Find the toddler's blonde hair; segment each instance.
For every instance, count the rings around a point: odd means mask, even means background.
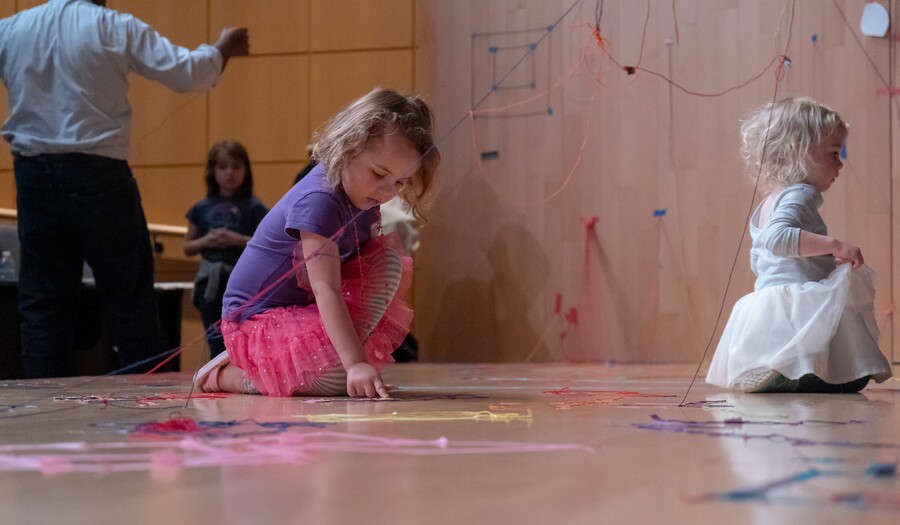
[[[848,135],[848,125],[837,112],[807,97],[788,97],[766,105],[752,112],[741,127],[742,143],[741,153],[752,178],[760,177],[759,183],[763,191],[767,193],[777,188],[802,182],[806,178],[811,167],[812,157],[824,141],[836,135],[845,141]]]

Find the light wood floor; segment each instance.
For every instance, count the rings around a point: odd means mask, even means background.
[[[391,367],[385,377],[398,388],[393,400],[280,399],[241,395],[196,397],[183,409],[190,382],[186,374],[0,382],[0,522],[12,524],[271,524],[280,523],[351,524],[680,524],[900,523],[900,481],[895,470],[900,454],[900,382],[892,380],[854,395],[749,395],[713,388],[698,380],[687,401],[698,406],[678,407],[693,372],[691,366],[513,365],[409,365]],[[162,429],[137,426],[149,422],[169,422]]]

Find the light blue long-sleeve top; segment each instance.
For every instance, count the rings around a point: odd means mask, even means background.
[[[214,46],[203,44],[194,50],[174,45],[148,25],[134,17],[95,5],[86,0],[51,0],[47,3],[0,20],[0,78],[8,89],[9,115],[2,128],[2,135],[10,144],[13,152],[26,156],[63,153],[85,153],[126,160],[130,144],[131,108],[127,100],[128,74],[133,72],[180,92],[205,90],[216,84],[222,69],[223,57]]]
[[[754,288],[759,290],[770,286],[823,280],[837,267],[832,255],[799,257],[799,239],[801,230],[816,234],[827,235],[827,228],[818,210],[824,200],[816,188],[808,184],[802,183],[787,187],[777,197],[767,221],[761,228],[759,222],[762,203],[751,216],[749,227],[752,243],[750,254],[750,266],[757,278]]]

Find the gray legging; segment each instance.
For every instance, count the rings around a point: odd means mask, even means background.
[[[366,285],[365,290],[364,305],[366,314],[362,322],[355,325],[360,341],[365,341],[375,328],[384,315],[389,305],[393,299],[400,284],[402,268],[401,254],[387,248],[384,252],[385,257],[378,258],[366,267],[364,276]],[[331,369],[324,370],[314,378],[310,376],[304,381],[305,387],[294,392],[295,395],[333,396],[347,395],[347,376],[344,368],[339,366]],[[356,260],[350,260],[344,264],[356,264]]]

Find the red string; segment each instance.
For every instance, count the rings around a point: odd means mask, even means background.
[[[200,340],[202,335],[196,337],[187,344],[189,345],[183,345],[177,348],[172,354],[148,371],[142,375],[148,375],[153,373],[177,356],[181,354],[184,348]],[[221,323],[221,319],[212,326],[218,327]]]
[[[641,42],[639,50],[639,56],[637,62],[633,67],[634,71],[638,69],[642,61],[642,59],[646,37],[647,28],[649,23],[650,15],[650,0],[647,0],[646,9],[645,19],[643,27],[642,34]]]
[[[609,51],[607,42],[601,35],[599,26],[592,26],[592,34],[600,50],[619,68],[630,73],[641,71],[659,78],[687,94],[702,97],[718,97],[741,88],[761,78],[772,65],[778,62],[775,74],[776,80],[780,81],[784,75],[784,69],[790,66],[790,59],[784,54],[775,56],[758,74],[739,84],[718,92],[706,93],[690,90],[663,74],[640,66],[642,59],[647,27],[650,14],[648,0],[647,9],[643,30],[641,45],[637,63],[633,66],[626,66],[617,61]],[[792,36],[793,23],[788,26],[787,38],[784,48],[786,52],[789,47]],[[677,20],[675,8],[675,0],[672,1],[673,18],[675,23],[676,43],[679,38]],[[791,19],[793,22],[795,9],[795,2],[791,4]]]
[[[637,71],[642,71],[659,78],[687,94],[702,97],[718,97],[726,94],[730,92],[744,87],[762,77],[777,61],[781,61],[775,74],[778,81],[783,77],[783,69],[787,63],[789,65],[789,59],[784,55],[779,55],[775,57],[756,75],[742,83],[728,88],[719,92],[709,93],[704,93],[688,89],[665,75],[652,70],[636,66],[633,68]],[[606,45],[601,44],[606,41],[601,39],[601,43],[600,48],[607,57],[618,67],[627,71],[627,67],[618,62],[608,50]],[[599,39],[599,31],[595,29],[595,37]]]
[[[567,322],[573,325],[578,325],[578,311],[576,307],[571,307],[567,314],[564,316]]]
[[[150,422],[139,424],[135,429],[131,435],[132,438],[141,439],[153,438],[158,436],[162,436],[176,434],[186,434],[198,432],[200,428],[196,421],[190,418],[181,416],[174,417],[167,421],[159,422]]]
[[[600,27],[595,25],[592,32],[594,38],[597,44],[600,48],[605,50],[605,40],[601,37],[600,32]]]

